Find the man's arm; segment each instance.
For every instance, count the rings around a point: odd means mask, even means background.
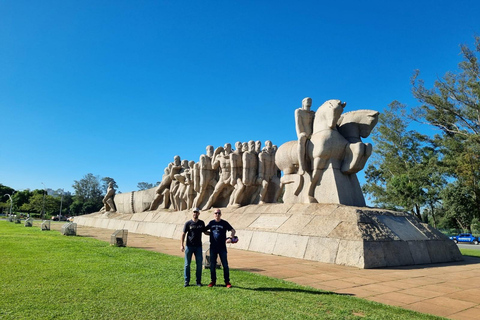
[[[184,252],[185,250],[184,242],[186,234],[184,231],[181,236],[181,252]]]

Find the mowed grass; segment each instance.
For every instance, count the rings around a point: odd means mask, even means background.
[[[480,250],[472,249],[467,249],[459,248],[462,255],[466,256],[479,257],[480,259]]]
[[[0,220],[0,319],[440,319],[436,317],[347,296],[321,291],[280,280],[232,269],[231,278],[235,288],[215,287],[183,287],[183,259],[140,249],[111,247],[108,243],[82,236],[66,237],[55,231],[42,231],[37,227],[30,228]],[[203,271],[203,284],[208,283],[209,277],[208,270]]]

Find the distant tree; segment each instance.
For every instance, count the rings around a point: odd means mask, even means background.
[[[71,209],[76,211],[73,212],[84,214],[87,213],[91,213],[99,210],[102,206],[102,191],[99,177],[89,173],[82,178],[82,179],[74,181],[73,187],[75,191],[74,200],[75,206]],[[82,209],[78,212],[78,203],[82,203]]]
[[[372,163],[366,168],[366,178],[367,182],[363,187],[363,191],[373,198],[373,203],[385,208],[408,211],[422,220],[422,207],[429,204],[433,215],[435,214],[435,203],[439,201],[440,186],[445,182],[443,178],[436,168],[439,160],[435,151],[435,147],[426,136],[408,129],[409,121],[405,114],[405,107],[395,100],[380,116],[378,125],[372,136],[375,143],[375,151]]]
[[[421,104],[415,111],[414,118],[419,119],[439,129],[440,134],[435,136],[435,141],[442,155],[442,169],[456,182],[443,192],[444,202],[448,214],[457,216],[452,218],[464,229],[468,223],[464,219],[475,218],[480,218],[480,67],[479,63],[480,55],[480,37],[476,37],[474,50],[465,45],[460,46],[463,60],[459,65],[459,71],[455,73],[451,72],[446,73],[444,77],[436,81],[431,89],[426,88],[423,80],[419,79],[419,71],[412,77],[413,93]],[[471,202],[475,203],[473,207],[465,204]],[[468,210],[473,212],[461,212],[458,210]],[[446,194],[451,191],[454,194]]]
[[[157,185],[159,185],[157,184],[159,183],[155,184],[144,182],[139,182],[137,185],[138,190],[145,190],[150,189],[156,186]]]

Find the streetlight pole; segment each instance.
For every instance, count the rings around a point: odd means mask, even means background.
[[[42,220],[44,220],[45,212],[45,199],[46,187],[44,183],[42,182],[41,182],[44,187],[43,201],[42,206],[42,215],[41,213]]]
[[[62,189],[61,201],[60,208],[59,216],[59,220],[60,222],[60,218],[62,215],[62,207],[63,201],[64,189]]]

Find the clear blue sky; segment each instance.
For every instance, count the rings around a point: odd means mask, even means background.
[[[449,70],[455,70],[460,59],[459,44],[472,44],[474,35],[480,33],[480,0],[446,1],[318,1],[208,1],[139,1],[71,1],[65,0],[47,1],[2,0],[0,5],[0,110],[2,138],[0,144],[0,183],[18,189],[43,189],[42,181],[47,188],[73,191],[72,184],[88,173],[115,178],[121,192],[135,191],[138,182],[155,182],[160,180],[166,165],[178,154],[184,159],[197,161],[207,145],[220,146],[227,142],[270,139],[276,145],[295,139],[294,112],[306,95],[312,97],[314,110],[327,99],[340,99],[347,102],[347,110],[368,108],[382,111],[394,99],[412,106],[417,105],[411,94],[410,76],[419,68],[428,85]]]

